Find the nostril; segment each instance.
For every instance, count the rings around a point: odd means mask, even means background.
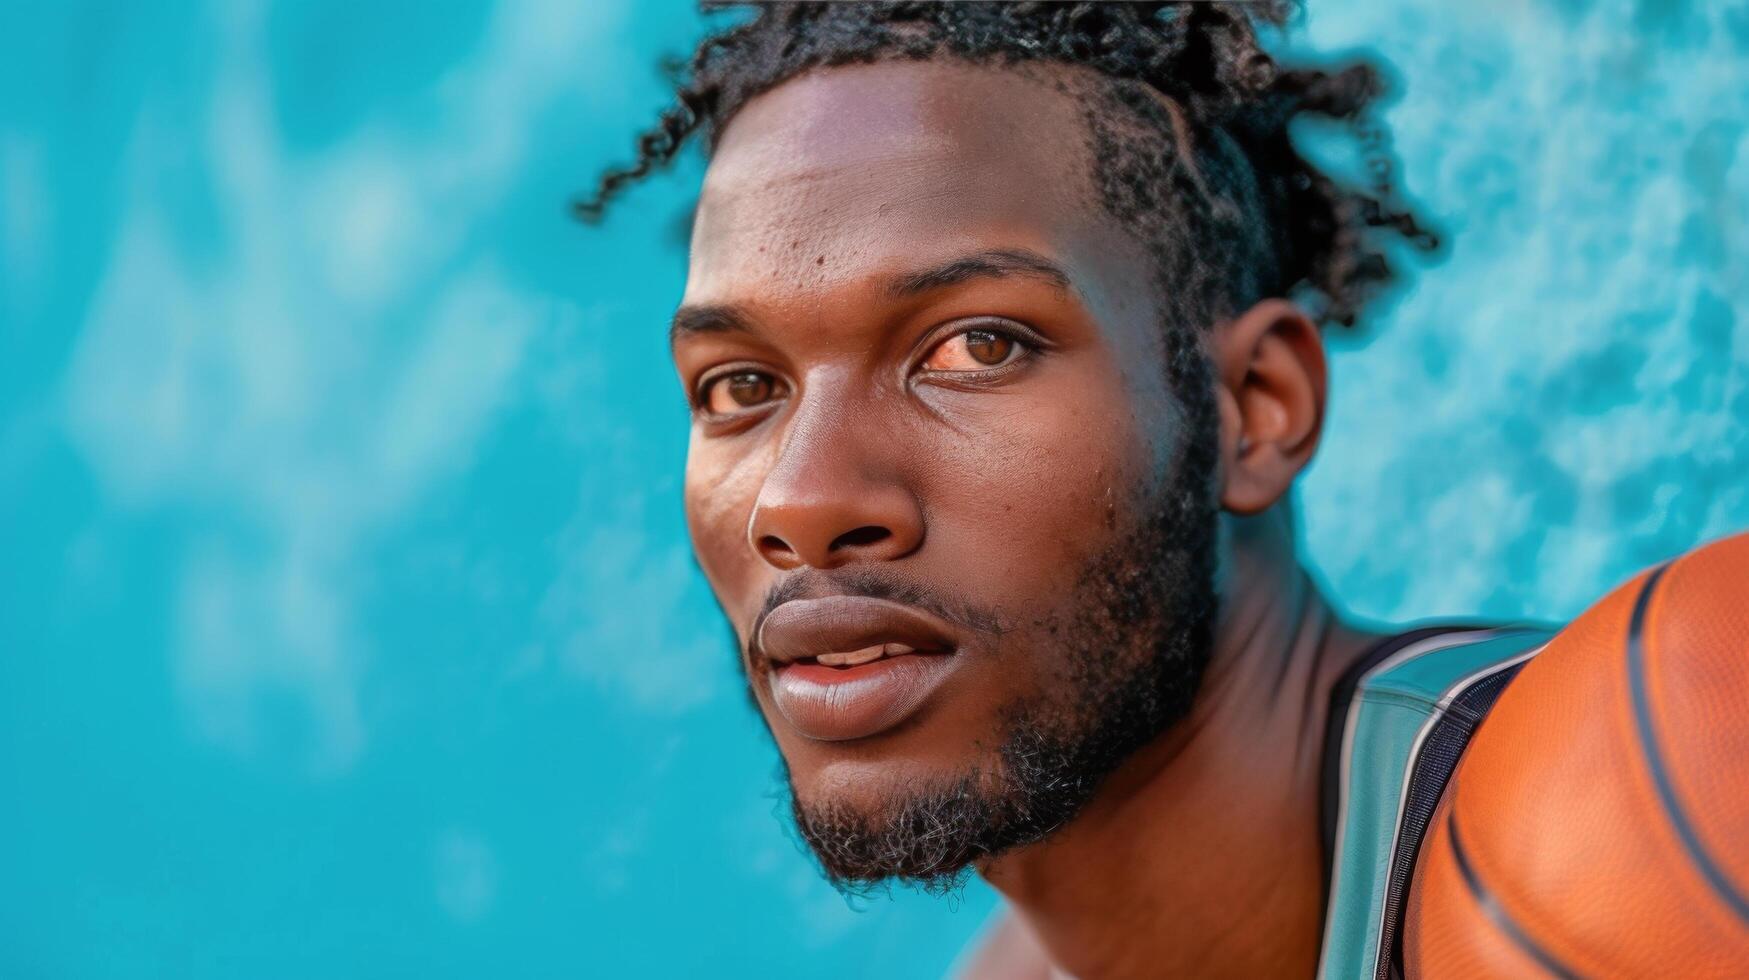
[[[760,550],[768,554],[782,554],[786,555],[792,553],[790,546],[782,539],[773,535],[766,535],[758,538],[758,545]]]
[[[882,541],[892,536],[887,528],[872,525],[857,528],[840,535],[831,542],[829,550],[835,551],[839,549],[871,545]]]

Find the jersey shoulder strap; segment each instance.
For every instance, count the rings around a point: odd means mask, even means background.
[[[1340,681],[1334,693],[1326,741],[1323,801],[1326,842],[1327,904],[1319,977],[1331,980],[1387,979],[1393,972],[1401,916],[1418,847],[1445,786],[1474,729],[1519,668],[1547,643],[1555,630],[1542,627],[1437,627],[1412,631],[1379,645]]]

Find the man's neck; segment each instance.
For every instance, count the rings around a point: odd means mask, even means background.
[[[1003,855],[979,870],[1004,896],[1058,969],[1081,978],[1176,975],[1248,977],[1310,975],[1317,961],[1324,899],[1319,814],[1320,762],[1331,690],[1339,676],[1379,638],[1344,626],[1296,561],[1290,519],[1285,504],[1256,517],[1229,520],[1222,612],[1211,661],[1191,715],[1124,763],[1069,826],[1037,844]]]

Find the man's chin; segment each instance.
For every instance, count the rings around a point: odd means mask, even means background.
[[[1021,725],[1009,733],[993,757],[942,762],[940,768],[920,764],[918,760],[882,765],[829,766],[789,774],[794,824],[829,879],[842,890],[859,891],[893,879],[932,892],[950,892],[982,860],[1038,840],[1065,824],[1090,796],[1098,775],[1077,769],[1081,762],[1070,742],[1048,736],[1033,726]]]
[[[862,891],[893,880],[934,892],[948,892],[960,884],[976,861],[989,854],[993,846],[992,830],[999,830],[1005,808],[974,773],[956,780],[912,781],[901,790],[891,786],[876,788],[865,786],[821,796],[791,796],[795,825],[829,879],[842,890]]]

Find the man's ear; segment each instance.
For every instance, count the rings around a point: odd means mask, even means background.
[[[1297,305],[1282,299],[1265,299],[1215,330],[1211,338],[1221,425],[1222,508],[1244,516],[1264,511],[1282,497],[1311,458],[1319,442],[1326,405],[1327,387],[1325,351],[1318,328]]]

